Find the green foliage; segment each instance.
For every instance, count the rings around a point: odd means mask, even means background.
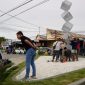
[[[2,42],[6,40],[4,37],[0,37],[0,46]]]
[[[6,69],[12,66],[14,64],[11,63],[4,66],[1,62],[0,65],[1,66],[3,67],[0,67],[0,81],[2,81],[8,76],[7,73]]]
[[[44,55],[44,52],[39,50],[38,53],[40,55]]]

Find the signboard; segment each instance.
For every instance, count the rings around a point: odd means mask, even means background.
[[[48,29],[47,30],[47,40],[58,40],[56,39],[61,38],[66,39],[67,42],[69,42],[68,39],[69,37],[71,40],[72,37],[77,38],[85,38],[85,35],[75,34],[77,33],[65,32],[56,30]]]
[[[69,21],[73,18],[73,17],[70,12],[66,12],[68,11],[65,12],[61,15],[64,20],[68,22]]]
[[[69,22],[67,22],[63,25],[62,30],[65,32],[70,32],[73,26],[74,25]]]
[[[47,29],[47,39],[50,40],[55,40],[56,38],[56,30]]]
[[[62,2],[61,8],[62,10],[67,11],[71,8],[72,4],[73,3],[67,0],[66,0]]]
[[[73,26],[74,25],[69,22],[73,17],[71,13],[69,11],[72,5],[72,2],[71,2],[67,0],[66,0],[62,2],[61,9],[65,11],[64,12],[61,16],[66,22],[63,26],[62,28],[63,32],[65,32],[63,36],[63,37],[66,41],[68,43],[69,42],[70,32]]]
[[[49,29],[47,29],[47,39],[50,40],[55,40],[59,38],[62,38],[63,36],[63,32],[55,30]]]

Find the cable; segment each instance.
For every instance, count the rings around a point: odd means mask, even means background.
[[[15,17],[23,13],[36,7],[47,2],[47,1],[51,1],[49,0],[45,0],[41,2],[25,10],[21,12],[20,13],[13,16],[0,22],[1,23],[5,22],[13,18],[14,17]]]
[[[34,6],[30,8],[29,9],[29,10],[36,7],[37,6],[38,6],[50,0],[45,0],[47,1],[43,0],[45,1],[41,2]],[[16,15],[14,16],[12,16],[14,17],[18,16]],[[27,11],[26,9],[24,12]],[[9,20],[7,19],[6,19],[7,21]],[[19,14],[20,14],[20,13],[19,12]],[[5,20],[4,19],[4,21],[5,21]],[[2,23],[3,23],[3,22],[2,21]],[[40,27],[39,28],[40,30]],[[11,17],[11,18],[12,18],[12,17]]]
[[[46,36],[46,34],[42,34],[41,36]],[[30,38],[37,37],[35,36],[31,36]]]
[[[32,7],[29,8],[15,15],[16,16],[17,16],[25,12],[34,8],[47,2],[47,1],[51,1],[49,0],[45,0],[41,2]]]
[[[85,31],[74,31],[72,32],[79,33],[85,33]]]
[[[17,30],[9,28],[5,27],[7,28],[4,28],[4,29],[11,31],[16,32],[20,30]],[[21,30],[21,31],[26,32],[39,32],[37,31],[25,31]],[[4,30],[3,29],[3,28],[1,28],[0,26],[0,29]]]
[[[38,27],[39,29],[40,26],[34,24],[26,21],[20,18],[12,16],[13,15],[8,14],[7,15],[12,17],[18,20],[27,24],[29,24],[35,27]],[[2,13],[6,13],[1,10],[0,11]]]
[[[24,28],[29,29],[27,28],[33,29],[37,29],[35,28],[25,27],[17,25],[10,24],[4,23],[2,24],[4,24],[16,27]]]
[[[1,17],[17,9],[31,2],[32,1],[34,0],[30,0],[30,1],[25,2],[18,6],[12,9],[5,13],[1,15],[0,16]]]

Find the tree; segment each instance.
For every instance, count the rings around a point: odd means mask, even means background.
[[[0,46],[2,42],[7,40],[3,37],[0,37]]]

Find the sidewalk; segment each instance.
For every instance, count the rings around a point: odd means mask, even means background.
[[[71,62],[62,63],[60,62],[48,62],[46,61],[51,60],[52,56],[41,56],[40,58],[36,60],[37,74],[37,79],[35,80],[39,80],[44,79],[58,75],[69,72],[83,68],[85,68],[85,58],[79,58],[79,61]],[[20,74],[16,76],[16,80],[21,80],[25,75],[25,70],[23,70]]]

